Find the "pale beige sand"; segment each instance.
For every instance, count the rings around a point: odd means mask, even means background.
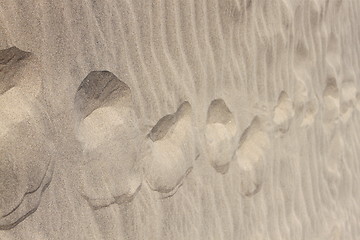
[[[356,0],[180,0],[145,1],[115,0],[66,0],[54,1],[32,0],[0,0],[0,240],[33,239],[37,240],[58,239],[208,239],[341,240],[360,239],[360,134],[360,2]]]

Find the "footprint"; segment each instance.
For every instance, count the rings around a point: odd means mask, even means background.
[[[249,197],[255,195],[260,189],[263,182],[264,169],[265,165],[265,160],[264,162],[265,155],[270,146],[270,138],[268,133],[268,129],[267,125],[266,120],[256,116],[252,121],[249,127],[245,130],[240,139],[239,146],[236,152],[236,156],[238,163],[240,167],[241,179],[241,192],[243,196]]]
[[[323,92],[324,110],[323,119],[325,127],[328,127],[332,129],[338,123],[340,111],[339,92],[336,82],[335,78],[329,78],[327,82],[327,84]]]
[[[356,106],[356,98],[357,90],[354,82],[352,81],[346,81],[342,83],[341,94],[340,113],[340,120],[344,123],[346,123],[351,117]]]
[[[217,172],[224,174],[228,171],[230,162],[233,160],[235,151],[237,147],[235,138],[236,132],[236,125],[234,117],[232,113],[226,105],[222,99],[217,99],[212,101],[208,110],[207,123],[205,131],[206,147],[206,151],[208,154],[207,158],[209,158],[211,164]]]
[[[297,107],[297,109],[299,109],[303,107],[306,103],[309,97],[308,94],[308,90],[305,83],[301,80],[297,80],[295,83],[295,94],[294,103]]]
[[[144,159],[144,172],[147,183],[152,190],[161,193],[163,197],[169,197],[176,193],[178,189],[182,184],[184,179],[190,172],[193,166],[194,161],[198,156],[197,143],[193,124],[192,107],[188,102],[184,102],[174,114],[167,115],[160,119],[150,132],[145,142]]]
[[[54,164],[52,157],[54,152],[54,146],[52,140],[52,127],[45,110],[35,97],[22,89],[23,87],[19,72],[23,72],[27,74],[29,82],[36,81],[36,72],[28,72],[28,66],[33,64],[28,58],[31,54],[20,50],[16,48],[5,49],[0,51],[0,180],[1,184],[0,189],[0,229],[11,229],[36,210],[41,200],[42,193],[46,188],[51,180]]]
[[[285,91],[282,91],[279,96],[278,99],[277,105],[274,109],[273,117],[273,121],[277,127],[279,132],[283,133],[287,132],[290,126],[291,121],[294,116],[295,113],[292,101],[288,95]]]
[[[84,161],[79,167],[80,176],[79,189],[82,195],[94,209],[105,207],[115,203],[119,204],[131,201],[140,188],[142,180],[141,168],[138,159],[138,147],[141,141],[141,137],[138,120],[133,108],[130,88],[116,77],[113,73],[106,71],[93,71],[88,74],[79,87],[75,99],[75,106],[79,119],[77,137],[82,145]]]
[[[330,240],[340,240],[347,239],[349,238],[344,238],[343,231],[342,229],[346,229],[345,228],[339,219],[337,219],[336,218],[335,223],[331,224],[330,223],[328,224],[329,226],[326,231],[323,231],[320,235],[313,239],[316,240],[325,240],[323,239]]]
[[[303,71],[307,69],[306,68],[311,61],[311,53],[307,42],[305,41],[298,40],[295,45],[296,45],[294,55],[294,64],[296,71],[305,72]]]
[[[339,225],[341,224],[334,224],[334,226],[332,228],[331,232],[327,237],[326,239],[333,240],[339,240],[344,239],[343,237],[343,233],[344,225],[342,229]]]
[[[331,53],[337,53],[341,50],[339,42],[340,44],[339,38],[337,34],[333,32],[332,32],[328,35],[328,39],[327,50],[328,54]]]
[[[338,192],[340,182],[342,178],[342,170],[344,162],[343,163],[344,153],[344,142],[339,129],[336,129],[336,131],[330,140],[330,142],[328,148],[327,158],[325,172],[325,176],[329,186],[331,193],[336,196]]]
[[[357,110],[360,111],[360,92],[357,92],[356,96],[355,105]]]
[[[304,111],[304,116],[300,126],[306,128],[312,126],[315,120],[318,110],[318,103],[316,99],[317,98],[314,98],[306,103],[305,102]]]

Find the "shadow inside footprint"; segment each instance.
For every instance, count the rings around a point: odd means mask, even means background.
[[[205,132],[206,146],[207,157],[210,161],[211,164],[217,172],[224,174],[228,171],[231,160],[232,161],[237,147],[235,138],[236,136],[236,126],[235,119],[232,113],[226,105],[222,99],[217,99],[212,101],[210,105],[208,110],[207,121]]]
[[[50,121],[45,110],[36,97],[23,90],[22,80],[23,74],[27,76],[27,81],[36,85],[39,78],[35,70],[31,67],[34,63],[29,58],[31,53],[22,51],[15,47],[0,51],[0,183],[0,229],[9,229],[15,226],[37,209],[41,200],[42,193],[50,183],[54,166],[54,162],[52,158],[54,151]]]
[[[144,172],[147,183],[152,190],[161,193],[163,197],[168,197],[173,195],[182,184],[184,179],[190,172],[193,166],[194,161],[198,156],[197,144],[196,139],[191,106],[188,102],[184,102],[174,114],[167,115],[160,119],[150,132],[145,142],[144,159]]]
[[[261,117],[256,116],[252,121],[250,125],[243,133],[240,139],[239,147],[236,152],[236,157],[240,168],[241,176],[241,191],[242,195],[247,196],[252,196],[256,194],[260,189],[263,182],[264,169],[265,165],[265,161],[264,160],[266,151],[269,149],[270,143],[270,139],[268,133],[267,134],[266,120],[259,118]]]
[[[26,52],[21,50],[16,47],[11,47],[11,48],[0,50],[0,94],[2,94],[10,89],[16,85],[18,79],[14,78],[14,77],[17,73],[19,69],[25,65],[27,61],[26,60],[31,56],[31,52]]]
[[[75,106],[80,119],[78,125],[77,138],[82,143],[84,162],[79,166],[80,176],[80,191],[82,195],[95,210],[115,203],[119,204],[131,201],[140,188],[142,180],[142,174],[138,159],[138,146],[140,145],[141,137],[139,126],[138,119],[133,108],[130,88],[113,74],[107,71],[95,71],[88,74],[78,89],[75,99]]]

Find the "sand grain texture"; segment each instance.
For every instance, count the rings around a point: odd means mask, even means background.
[[[360,100],[360,2],[356,0],[193,0],[127,1],[123,0],[87,1],[0,0],[0,240],[31,239],[84,239],[88,240],[129,239],[222,239],[347,240],[360,238],[360,166],[359,162]]]

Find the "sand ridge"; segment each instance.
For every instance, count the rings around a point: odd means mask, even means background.
[[[204,1],[76,1],[64,0],[51,3],[44,1],[0,0],[0,100],[1,104],[0,127],[1,144],[5,144],[1,152],[0,177],[4,183],[0,188],[0,239],[27,239],[30,235],[41,239],[357,239],[360,234],[359,226],[359,148],[359,32],[358,28],[360,5],[356,0],[315,1],[311,0],[287,1],[216,0]]]

